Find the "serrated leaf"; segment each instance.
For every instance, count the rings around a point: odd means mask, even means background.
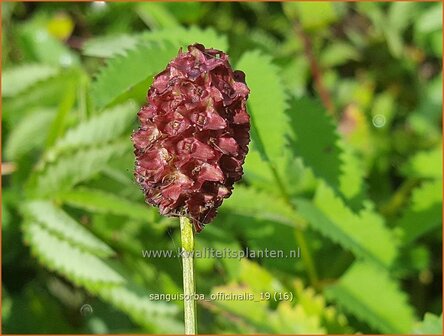
[[[98,108],[102,108],[112,102],[117,98],[142,81],[145,80],[164,69],[168,63],[178,52],[178,47],[166,42],[162,43],[149,42],[140,45],[123,56],[118,56],[109,60],[107,64],[99,73],[96,80],[92,85],[92,96]]]
[[[17,160],[35,148],[42,147],[45,141],[48,128],[51,121],[55,114],[55,111],[48,109],[40,109],[30,113],[21,120],[19,122],[12,130],[6,142],[5,153],[6,158],[10,160]]]
[[[122,142],[118,141],[113,143],[102,146],[94,147],[76,152],[68,155],[59,157],[55,163],[49,164],[40,171],[35,173],[31,178],[31,191],[34,196],[50,196],[54,197],[57,193],[61,193],[71,189],[76,184],[86,180],[94,175],[107,165],[112,158],[116,158],[126,152],[131,151],[129,141]]]
[[[326,330],[321,325],[320,317],[316,315],[310,315],[300,304],[293,305],[288,301],[283,301],[278,306],[276,310],[272,312],[267,316],[267,320],[270,320],[270,324],[273,326],[274,332],[289,334],[326,334]]]
[[[431,150],[419,152],[410,159],[406,166],[403,167],[403,171],[406,175],[411,177],[426,178],[442,178],[442,144]]]
[[[236,284],[232,284],[225,286],[221,286],[213,288],[213,295],[222,295],[227,298],[241,296],[252,297],[255,299],[233,300],[215,300],[216,313],[219,313],[221,309],[237,317],[234,321],[242,328],[243,333],[256,333],[313,334],[325,334],[326,330],[320,325],[320,317],[317,315],[311,315],[299,304],[294,305],[287,301],[284,301],[278,304],[276,309],[272,310],[268,308],[267,300],[261,299],[260,292],[255,292],[248,286]]]
[[[33,253],[40,261],[44,265],[51,270],[57,272],[77,284],[82,285],[86,285],[89,283],[96,284],[119,284],[125,282],[121,276],[98,257],[70,244],[66,241],[59,238],[51,233],[36,222],[28,222],[23,228],[25,235],[25,239],[29,244]]]
[[[86,41],[82,47],[82,51],[83,55],[97,57],[104,57],[102,58],[110,57],[118,55],[124,55],[128,49],[132,49],[136,47],[139,41],[140,36],[136,35],[120,34],[119,35],[107,36],[94,37]]]
[[[312,169],[315,175],[321,178],[335,188],[337,188],[339,183],[340,169],[341,164],[340,159],[341,151],[337,144],[339,140],[333,121],[320,103],[306,98],[296,100],[294,99],[289,103],[290,107],[288,113],[290,120],[293,133],[293,138],[291,141],[291,147],[295,155],[302,158],[306,166]]]
[[[303,200],[297,200],[296,203],[298,211],[310,224],[314,229],[319,231],[327,237],[337,242],[346,249],[351,251],[357,256],[377,263],[386,267],[390,266],[397,254],[397,246],[392,232],[384,226],[383,218],[369,208],[365,208],[358,214],[353,213],[334,192],[331,188],[321,183],[317,189],[313,203]]]
[[[194,26],[187,28],[180,26],[158,30],[154,30],[135,35],[130,35],[124,34],[112,36],[106,36],[89,39],[85,44],[83,48],[83,54],[89,56],[102,57],[106,58],[121,55],[125,55],[129,50],[134,49],[140,44],[144,44],[150,42],[156,42],[161,43],[166,41],[177,47],[178,50],[181,45],[185,50],[188,45],[196,43],[201,43],[207,48],[212,48],[226,51],[228,48],[227,36],[219,34],[213,29],[208,27],[204,29]]]
[[[326,300],[323,294],[317,294],[313,288],[304,286],[303,282],[299,279],[294,281],[294,300],[300,304],[309,316],[319,316],[321,319],[321,323],[324,328],[326,328],[328,334],[352,334],[353,331],[349,325],[346,316],[342,313],[338,312],[335,306],[327,305]]]
[[[413,334],[442,335],[443,333],[443,325],[442,314],[441,316],[437,316],[430,313],[426,313],[424,317],[424,320],[417,324],[413,329]]]
[[[268,163],[262,159],[260,153],[254,146],[250,145],[250,149],[246,157],[245,162],[243,166],[244,172],[244,179],[255,186],[259,188],[264,190],[271,189],[278,189],[274,182],[274,178],[271,170]]]
[[[236,186],[231,197],[223,203],[222,211],[230,211],[230,212],[245,216],[251,216],[260,219],[264,219],[271,220],[276,222],[294,227],[300,223],[300,218],[297,217],[291,206],[282,199],[274,195],[261,191],[256,190],[253,188],[248,188],[241,186]]]
[[[360,208],[362,201],[366,194],[367,188],[364,177],[365,177],[365,168],[362,162],[358,158],[350,146],[343,141],[341,139],[338,144],[341,149],[340,159],[341,163],[340,169],[341,173],[339,180],[339,189],[341,193],[348,201],[349,206],[356,208]],[[358,205],[355,207],[352,205]]]
[[[113,254],[113,252],[109,246],[96,237],[67,214],[62,209],[58,208],[48,201],[39,201],[37,200],[26,203],[24,207],[25,214],[30,217],[31,221],[39,223],[40,225],[53,234],[67,241],[83,250],[85,250],[100,256],[108,256]]]
[[[138,110],[134,102],[128,102],[128,103],[116,106],[107,110],[100,114],[93,117],[87,121],[80,124],[66,132],[64,136],[57,141],[55,145],[51,148],[47,154],[48,157],[52,157],[54,158],[62,152],[73,150],[78,150],[83,147],[104,144],[119,137],[129,126],[135,119]]]
[[[64,277],[76,285],[82,286],[91,293],[109,302],[117,308],[130,316],[137,323],[152,328],[160,333],[174,332],[179,333],[182,326],[176,319],[178,309],[173,305],[165,303],[148,301],[145,290],[139,289],[124,276],[110,266],[107,262],[94,255],[80,249],[54,235],[36,222],[28,222],[23,227],[25,240],[30,246],[32,252],[42,265]]]
[[[12,97],[17,95],[38,82],[42,81],[54,76],[59,72],[58,68],[49,65],[39,64],[26,64],[10,68],[5,70],[2,74],[2,97]]]
[[[212,48],[224,51],[228,50],[228,42],[226,36],[218,33],[213,28],[207,28],[203,29],[196,26],[192,26],[188,28],[179,26],[177,27],[158,30],[154,30],[143,34],[142,41],[167,41],[175,45],[179,45],[185,48],[190,44],[199,43],[203,44],[207,48]]]
[[[111,193],[109,193],[99,190],[84,188],[76,188],[78,189],[71,190],[59,195],[59,199],[63,202],[71,206],[91,211],[97,213],[107,213],[124,216],[147,222],[150,222],[154,220],[154,212],[146,204],[133,202]]]
[[[236,68],[246,73],[246,82],[251,91],[248,104],[251,117],[252,129],[252,138],[256,148],[262,152],[263,157],[271,161],[279,157],[283,154],[286,143],[286,136],[288,129],[288,119],[285,113],[286,105],[286,99],[285,90],[280,77],[278,68],[273,64],[270,56],[262,54],[258,51],[246,52],[237,64]]]
[[[264,300],[259,300],[259,295],[253,292],[251,288],[234,283],[224,286],[213,287],[212,292],[213,295],[223,295],[229,298],[243,295],[247,296],[256,296],[257,303],[252,300],[215,300],[214,303],[217,307],[215,311],[217,316],[222,311],[228,311],[232,315],[240,317],[244,323],[243,328],[248,328],[249,333],[258,333],[258,331],[269,333],[271,333],[273,329],[267,324],[264,321],[268,319],[267,312],[267,302]]]
[[[117,286],[109,287],[98,288],[98,295],[103,299],[113,304],[118,309],[128,314],[136,323],[150,327],[155,325],[157,333],[175,333],[180,334],[183,330],[183,325],[175,318],[178,314],[178,309],[171,304],[160,302],[154,302],[149,300],[145,292],[139,292],[129,286]]]
[[[398,285],[389,277],[388,273],[372,264],[365,262],[355,262],[340,279],[337,283],[331,286],[326,289],[326,295],[361,320],[366,322],[383,333],[400,334],[406,334],[410,332],[414,318],[413,311],[407,301],[406,295],[400,290]]]
[[[400,219],[396,222],[396,226],[402,229],[402,242],[405,244],[410,244],[426,233],[441,226],[442,224],[442,179],[437,179],[437,180],[425,182],[417,188],[413,190],[410,205]]]
[[[35,106],[52,108],[60,103],[60,98],[68,90],[75,86],[77,86],[80,79],[80,71],[75,68],[63,70],[63,73],[37,83],[21,94],[10,99],[5,100],[2,105],[2,120],[7,122],[13,124],[24,115],[22,112],[26,112],[31,107]]]

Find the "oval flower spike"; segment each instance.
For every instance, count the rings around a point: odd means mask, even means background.
[[[213,49],[206,49],[201,43],[188,46],[188,52],[179,51],[178,56],[170,62],[164,71],[156,75],[147,95],[147,105],[142,107],[138,115],[141,127],[132,134],[136,157],[135,178],[145,194],[146,202],[159,208],[161,214],[168,216],[184,216],[190,218],[197,232],[213,219],[224,199],[230,196],[235,182],[241,179],[243,172],[242,166],[248,151],[250,119],[246,109],[246,102],[249,92],[243,71],[233,71],[229,62],[228,55],[221,51]]]

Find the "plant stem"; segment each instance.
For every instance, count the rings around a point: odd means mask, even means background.
[[[315,87],[324,106],[328,111],[331,115],[335,116],[334,106],[331,97],[330,93],[324,84],[322,71],[314,54],[313,49],[312,42],[309,37],[304,31],[297,21],[294,25],[294,29],[301,39],[303,43],[304,51],[306,58],[309,62],[311,71],[314,81]]]
[[[180,217],[181,241],[182,252],[183,270],[184,303],[184,311],[185,333],[187,335],[192,335],[196,334],[196,307],[194,298],[195,294],[194,271],[193,263],[194,237],[193,226],[189,219],[185,217]]]
[[[311,285],[316,289],[319,289],[319,280],[313,259],[309,248],[304,235],[299,227],[295,232],[296,240],[301,250],[301,254],[303,257],[304,262]]]
[[[389,201],[382,207],[380,209],[381,214],[387,217],[391,217],[396,216],[400,209],[407,201],[413,188],[418,184],[419,180],[415,178],[416,179],[408,179],[403,182],[397,191],[393,193]]]
[[[318,289],[318,282],[319,280],[314,262],[303,232],[300,226],[296,230],[296,239],[298,244],[301,249],[301,254],[303,255],[303,259],[311,285],[316,289]],[[296,210],[295,207],[290,200],[290,197],[287,191],[285,186],[282,181],[276,168],[273,163],[269,162],[269,166],[285,201],[292,209]]]

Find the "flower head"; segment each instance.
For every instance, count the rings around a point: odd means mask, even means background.
[[[188,46],[188,52],[179,51],[178,56],[169,63],[165,70],[156,75],[147,95],[148,104],[142,107],[138,115],[141,127],[131,135],[136,155],[135,178],[142,189],[148,203],[159,207],[160,213],[169,216],[185,216],[190,218],[198,232],[215,217],[218,208],[224,199],[230,196],[235,182],[241,179],[243,172],[242,166],[248,151],[250,119],[246,109],[246,102],[249,92],[243,71],[232,71],[227,54],[215,49],[206,49],[201,43]]]

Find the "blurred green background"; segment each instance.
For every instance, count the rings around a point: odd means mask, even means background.
[[[149,300],[149,293],[180,293],[182,289],[181,264],[178,258],[142,258],[142,249],[176,250],[179,244],[178,219],[159,217],[157,210],[147,206],[132,176],[134,158],[130,139],[139,106],[143,104],[153,75],[161,71],[181,47],[196,42],[228,52],[233,66],[244,71],[250,89],[249,110],[253,121],[252,142],[245,166],[245,177],[221,208],[218,217],[197,236],[197,249],[301,249],[300,259],[245,258],[241,260],[209,258],[196,260],[197,293],[216,293],[271,293],[272,298],[258,302],[217,300],[198,303],[198,330],[202,333],[442,333],[442,3],[107,3],[99,1],[90,3],[2,3],[2,333],[182,333],[182,303]],[[291,293],[292,300],[278,296],[273,293]]]

